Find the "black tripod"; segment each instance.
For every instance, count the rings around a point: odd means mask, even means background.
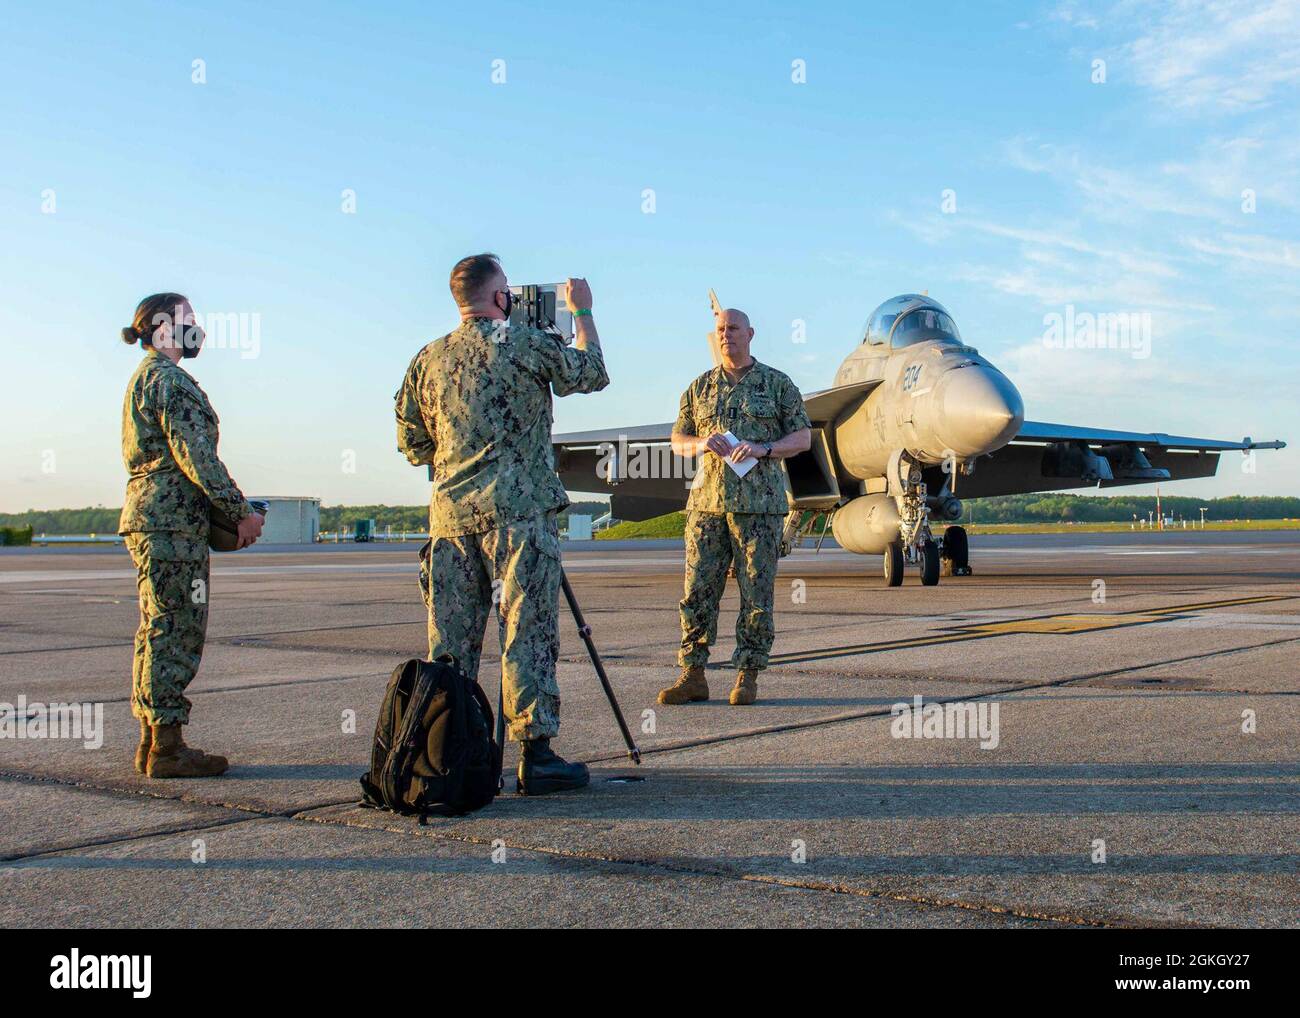
[[[592,638],[592,629],[586,622],[566,574],[562,570],[561,575],[563,593],[574,617],[578,631],[585,644],[601,684],[615,716],[631,760],[638,766],[641,762],[641,754],[633,739]],[[504,671],[499,689],[496,730],[498,747],[504,748],[505,728],[503,697]]]

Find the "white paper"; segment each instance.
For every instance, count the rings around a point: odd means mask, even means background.
[[[724,461],[738,476],[743,477],[757,464],[758,459],[752,456],[737,463],[728,458]],[[741,441],[732,433],[729,430],[724,436],[731,444],[732,448]]]

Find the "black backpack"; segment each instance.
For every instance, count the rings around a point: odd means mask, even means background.
[[[502,749],[493,738],[493,712],[480,686],[461,672],[449,655],[433,661],[410,660],[393,670],[376,724],[370,770],[360,778],[364,805],[423,818],[428,814],[461,815],[487,806],[498,792],[502,765]]]

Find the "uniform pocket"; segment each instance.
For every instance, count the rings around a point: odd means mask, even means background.
[[[710,414],[696,419],[695,424],[697,436],[704,438],[720,433],[724,433],[730,430],[731,424],[726,418]]]
[[[751,396],[745,400],[742,406],[744,413],[751,417],[758,418],[776,418],[777,410],[775,400],[768,396]]]
[[[219,418],[206,395],[196,384],[187,387],[188,394],[196,407],[200,412],[201,417],[205,418],[214,429],[219,423]]]
[[[178,562],[205,562],[209,554],[208,538],[172,531],[147,531],[130,533],[124,536],[128,549],[137,565],[143,560]]]
[[[737,423],[739,427],[735,432],[739,438],[749,441],[772,441],[779,437],[776,402],[772,397],[765,395],[748,395],[741,405],[741,414]]]
[[[126,541],[137,570],[137,582],[141,611],[147,618],[158,618],[188,611],[206,612],[208,597],[208,567],[206,543],[188,537],[167,532],[126,534]]]
[[[558,533],[558,521],[556,513],[548,513],[536,519],[532,528],[531,540],[539,553],[558,562],[561,561],[561,551]]]
[[[147,584],[140,584],[141,604],[144,613],[152,617],[200,610],[206,607],[208,594],[206,571],[202,563],[185,561],[151,560],[146,567]]]

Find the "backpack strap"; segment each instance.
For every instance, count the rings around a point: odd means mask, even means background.
[[[409,785],[411,762],[420,750],[418,737],[425,711],[436,690],[432,677],[422,661],[414,660],[406,662],[405,670],[415,669],[400,729],[394,733],[394,740],[379,776],[379,787],[385,801],[393,808],[416,804],[406,804],[402,794]]]
[[[376,723],[372,744],[369,770],[359,778],[363,793],[362,805],[384,808],[388,806],[383,791],[378,782],[395,744],[396,727],[402,699],[408,697],[411,684],[410,671],[411,660],[395,667],[389,678]]]

